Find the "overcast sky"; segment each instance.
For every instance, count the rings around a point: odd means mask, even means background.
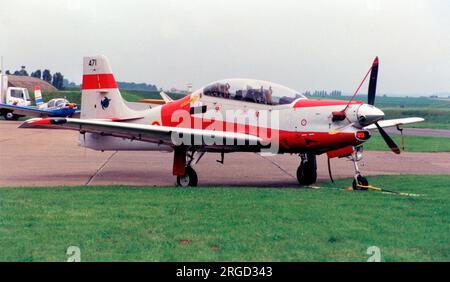
[[[379,93],[428,94],[439,92],[450,92],[450,2],[446,0],[313,0],[307,1],[291,0],[177,0],[118,1],[104,0],[0,0],[0,53],[4,58],[4,69],[16,70],[25,64],[29,72],[39,68],[49,68],[53,71],[61,71],[69,80],[81,82],[82,56],[104,54],[109,58],[117,80],[153,83],[165,88],[175,87],[182,88],[190,81],[197,88],[214,80],[233,77],[247,77],[273,81],[301,91],[308,89],[339,89],[349,93],[354,91],[376,55],[380,56]]]

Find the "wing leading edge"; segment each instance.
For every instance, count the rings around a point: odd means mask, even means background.
[[[34,118],[26,121],[19,126],[21,128],[47,128],[76,130],[82,133],[86,132],[125,138],[173,146],[182,145],[189,145],[193,144],[197,146],[228,147],[254,145],[260,145],[263,140],[259,137],[252,135],[240,133],[175,127],[159,126],[133,123],[96,120],[88,120],[69,118]],[[179,144],[184,141],[191,144]]]
[[[413,117],[409,118],[393,119],[388,120],[384,120],[378,121],[378,125],[383,128],[392,127],[400,125],[410,124],[414,123],[423,122],[424,120],[423,118]],[[372,124],[363,128],[366,130],[372,130],[377,129],[376,125],[374,124]]]

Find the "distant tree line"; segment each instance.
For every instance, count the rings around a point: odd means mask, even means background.
[[[338,90],[334,90],[329,93],[327,91],[323,90],[315,90],[314,92],[308,91],[304,92],[304,95],[307,96],[315,96],[324,97],[328,96],[335,97],[342,96],[342,92]]]
[[[50,71],[51,70],[45,69],[42,73],[40,69],[39,69],[33,72],[32,72],[30,76],[27,71],[25,66],[21,66],[21,70],[17,70],[12,73],[8,70],[4,73],[7,75],[28,76],[34,77],[40,79],[41,79],[51,84],[56,88],[60,90],[64,90],[64,76],[59,72],[57,72],[52,75]]]
[[[51,84],[60,91],[66,88],[79,89],[81,85],[78,85],[64,78],[64,76],[59,72],[52,74],[49,69],[45,69],[42,71],[39,69],[33,72],[29,75],[27,71],[25,66],[21,66],[21,70],[17,70],[12,73],[8,70],[4,74],[10,75],[25,76],[29,76],[41,79]],[[124,82],[117,82],[119,89],[142,91],[159,91],[156,85],[144,83]]]
[[[145,91],[158,91],[158,89],[156,85],[149,84],[143,83],[125,82],[117,82],[119,88],[122,89],[128,90]]]

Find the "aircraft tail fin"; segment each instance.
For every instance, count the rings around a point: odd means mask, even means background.
[[[129,108],[125,103],[118,88],[115,78],[107,58],[103,55],[95,56],[84,57],[83,62],[82,98],[81,119],[125,119],[136,116],[135,111]]]
[[[36,85],[34,88],[34,93],[36,106],[39,108],[43,108],[44,104],[42,97],[41,89],[39,85]]]
[[[162,91],[161,90],[160,95],[163,99],[165,103],[169,103],[173,101],[173,99],[164,92]]]

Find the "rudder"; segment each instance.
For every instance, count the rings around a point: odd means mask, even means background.
[[[102,55],[98,56],[94,56],[84,57],[83,62],[83,68],[81,116],[82,119],[117,119],[126,118],[134,115],[134,111],[128,108],[124,102],[119,90],[110,65],[106,57]]]
[[[43,108],[44,104],[42,97],[41,89],[39,85],[36,85],[34,88],[34,93],[36,106],[39,108]]]

